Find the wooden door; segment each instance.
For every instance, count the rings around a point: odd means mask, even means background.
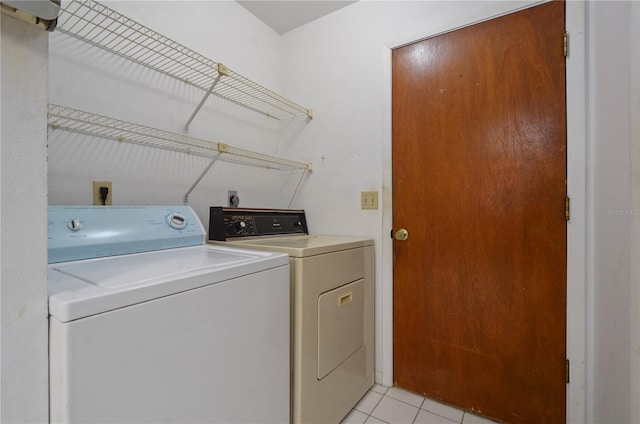
[[[403,228],[409,232],[406,241],[394,240],[394,378],[398,386],[504,422],[523,423],[559,423],[565,421],[566,259],[566,225],[565,214],[566,172],[564,2],[551,2],[393,50],[392,108],[393,154],[393,231]]]

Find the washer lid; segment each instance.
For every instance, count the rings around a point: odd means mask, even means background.
[[[49,265],[49,314],[62,322],[66,322],[138,303],[251,274],[277,267],[288,265],[288,256],[280,253],[241,250],[219,246],[203,245],[103,258],[91,259]]]
[[[241,247],[249,249],[266,250],[285,253],[293,257],[305,257],[323,254],[373,245],[373,240],[351,237],[325,236],[312,236],[257,237],[249,239],[234,240],[220,243],[236,247]]]

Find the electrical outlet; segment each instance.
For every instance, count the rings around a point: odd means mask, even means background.
[[[112,205],[113,192],[112,185],[112,181],[93,181],[93,205],[103,206],[104,205]],[[103,194],[101,193],[101,189],[106,189],[106,198],[103,203]]]
[[[362,191],[361,194],[361,209],[378,209],[378,191]]]
[[[238,207],[239,205],[240,199],[236,190],[228,190],[228,199],[229,203],[228,203],[230,207]]]

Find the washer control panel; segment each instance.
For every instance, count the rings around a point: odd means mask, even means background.
[[[203,226],[193,210],[186,206],[49,206],[48,211],[48,247],[49,263],[64,262],[74,260],[94,258],[188,246],[199,245],[205,243],[205,234]]]
[[[223,241],[236,238],[281,235],[307,235],[308,231],[304,210],[259,209],[214,207],[210,207],[209,240]]]

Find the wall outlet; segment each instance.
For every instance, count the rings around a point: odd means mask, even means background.
[[[378,191],[362,191],[361,194],[361,209],[378,209]]]
[[[228,203],[229,207],[238,207],[240,202],[240,199],[236,190],[228,190]]]
[[[106,205],[112,205],[113,191],[112,186],[112,182],[108,181],[93,181],[93,205],[101,206]],[[106,188],[106,198],[103,202],[103,193]]]

